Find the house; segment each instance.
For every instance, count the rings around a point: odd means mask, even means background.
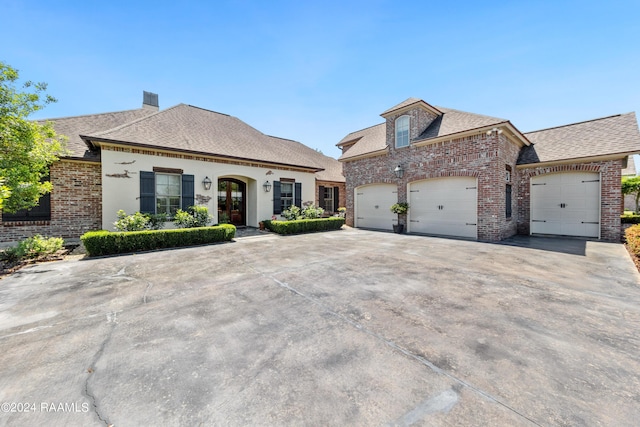
[[[266,135],[235,117],[184,104],[159,111],[157,94],[143,92],[143,106],[139,109],[50,120],[58,133],[68,136],[67,148],[71,152],[50,167],[50,178],[54,188],[51,194],[42,198],[37,208],[12,214],[2,213],[0,242],[9,242],[37,234],[75,238],[87,231],[102,229],[113,230],[117,211],[173,214],[177,209],[197,205],[207,206],[214,217],[214,222],[230,222],[238,226],[257,227],[260,220],[270,219],[292,205],[314,202],[331,214],[345,204],[345,182],[339,162],[295,141]]]
[[[408,214],[399,218],[406,232],[451,236],[488,241],[498,241],[516,234],[566,235],[616,241],[620,240],[621,172],[631,155],[640,152],[640,134],[634,113],[622,114],[538,131],[523,133],[508,120],[430,105],[421,99],[410,98],[382,113],[383,123],[348,134],[336,145],[342,149],[343,172],[346,179],[347,224],[357,227],[390,230],[398,220],[389,208],[393,203],[407,201],[410,206]]]

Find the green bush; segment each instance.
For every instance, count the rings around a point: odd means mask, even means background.
[[[630,252],[639,257],[640,257],[640,225],[633,225],[625,230],[625,234],[626,242]]]
[[[294,205],[293,205],[288,208],[289,209],[283,210],[281,214],[286,220],[291,221],[295,220],[302,219],[301,214],[301,210],[298,206]]]
[[[38,234],[32,237],[23,240],[18,243],[17,246],[7,248],[2,254],[2,259],[9,262],[14,262],[26,259],[34,259],[44,257],[55,253],[63,248],[64,240],[61,238],[50,237],[52,238],[46,238]]]
[[[212,215],[210,215],[206,206],[191,206],[185,211],[178,209],[174,217],[173,221],[177,227],[182,228],[205,227],[212,221]]]
[[[143,213],[137,212],[132,215],[127,215],[124,210],[119,210],[117,214],[118,221],[114,222],[114,227],[119,231],[139,231],[147,229],[149,220]]]
[[[640,224],[640,215],[635,214],[631,213],[632,214],[626,214],[622,215],[621,216],[621,223],[626,224]]]
[[[329,217],[331,218],[315,219],[307,219],[287,221],[267,220],[263,221],[267,229],[276,233],[285,235],[292,234],[310,233],[311,232],[335,230],[339,229],[345,224],[345,219],[341,217]]]
[[[234,225],[226,224],[217,226],[209,227],[163,230],[149,230],[130,232],[120,232],[98,231],[85,233],[81,238],[89,256],[96,256],[152,250],[156,249],[188,246],[233,240],[236,229]]]

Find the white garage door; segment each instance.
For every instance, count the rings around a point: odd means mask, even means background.
[[[432,179],[410,183],[409,188],[409,232],[433,234],[463,237],[477,239],[477,180],[473,177],[448,177]]]
[[[600,226],[600,173],[571,172],[542,175],[531,178],[530,234],[548,234],[599,238]]]
[[[393,224],[397,224],[397,215],[390,211],[390,207],[397,202],[397,186],[392,184],[375,184],[355,188],[355,226],[361,228],[366,228],[386,230],[392,230]]]

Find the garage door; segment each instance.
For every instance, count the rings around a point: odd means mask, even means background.
[[[536,176],[531,179],[531,193],[530,230],[531,234],[547,234],[598,238],[600,230],[600,177],[598,173],[572,172],[574,173],[561,173]]]
[[[409,232],[454,236],[477,239],[477,180],[473,177],[447,177],[415,182],[409,184]]]
[[[366,228],[386,230],[392,230],[393,224],[397,224],[397,215],[390,211],[390,207],[397,202],[397,186],[392,184],[375,184],[355,188],[355,226],[361,228]]]

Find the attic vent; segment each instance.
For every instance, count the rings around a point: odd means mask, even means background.
[[[159,107],[158,94],[153,93],[145,91],[143,91],[143,108],[151,108],[159,111]]]

